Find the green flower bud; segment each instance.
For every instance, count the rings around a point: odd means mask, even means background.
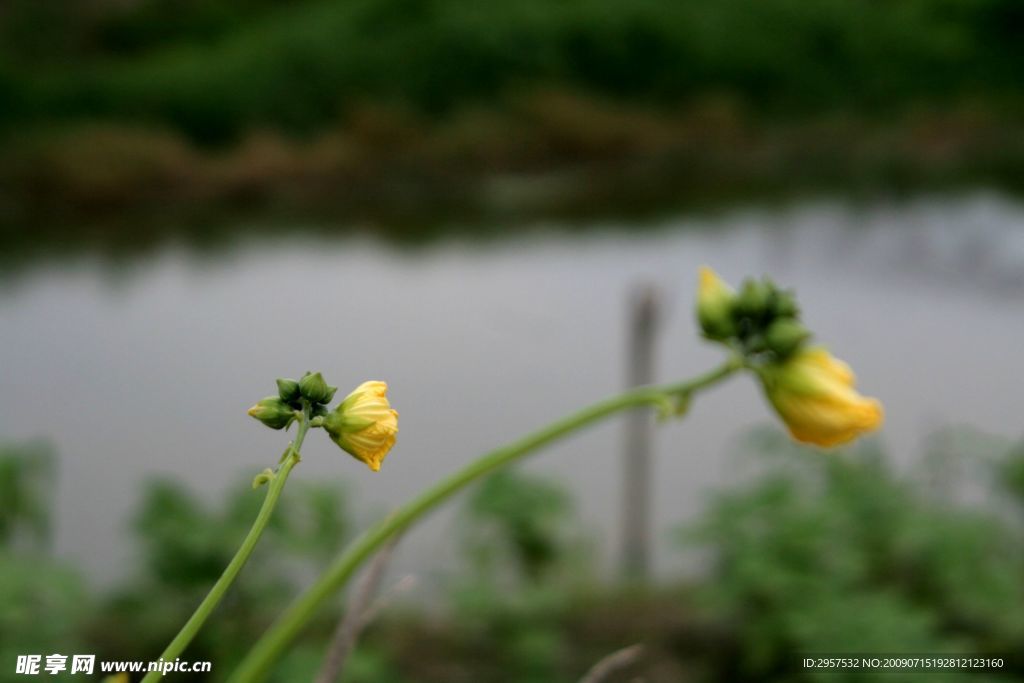
[[[270,396],[259,401],[248,410],[248,414],[272,429],[281,429],[289,425],[295,418],[295,411],[277,396]]]
[[[770,313],[769,306],[773,298],[773,290],[770,284],[748,278],[741,287],[736,304],[736,311],[739,315],[754,318],[761,318]]]
[[[299,382],[291,379],[279,378],[276,382],[281,400],[290,404],[299,400],[300,396],[300,391]]]
[[[786,358],[799,349],[812,334],[801,323],[789,318],[780,318],[771,324],[765,334],[765,343],[768,349],[774,352],[781,358]]]
[[[299,382],[300,395],[312,403],[324,403],[330,400],[336,390],[336,387],[330,387],[325,381],[320,372],[315,373],[306,373]]]
[[[791,291],[776,290],[772,308],[776,318],[798,318],[800,312],[795,296]]]
[[[702,266],[699,270],[699,281],[697,303],[696,309],[698,321],[705,336],[710,339],[719,341],[727,339],[737,334],[732,316],[732,312],[735,296],[731,289],[719,277],[710,267]]]

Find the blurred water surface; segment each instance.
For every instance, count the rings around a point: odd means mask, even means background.
[[[762,273],[798,290],[808,325],[857,371],[862,390],[885,401],[888,421],[880,437],[904,465],[914,460],[928,431],[945,423],[966,424],[1009,437],[1020,434],[1021,343],[1024,338],[1024,204],[999,194],[974,194],[862,203],[826,200],[667,218],[642,228],[617,221],[562,230],[560,225],[499,226],[494,232],[520,236],[474,242],[466,233],[409,250],[365,237],[242,238],[214,256],[171,244],[113,268],[101,254],[21,265],[0,288],[0,435],[7,439],[49,438],[60,452],[57,551],[104,581],[132,570],[126,520],[148,476],[178,477],[212,497],[236,479],[275,464],[286,437],[262,428],[244,414],[254,400],[273,391],[273,379],[317,368],[343,391],[366,379],[386,379],[402,419],[399,443],[377,476],[314,432],[295,477],[347,479],[363,520],[382,513],[483,451],[623,387],[626,301],[636,283],[651,282],[663,291],[666,311],[658,346],[657,376],[665,381],[683,378],[719,362],[720,351],[699,340],[690,314],[697,265],[710,263],[731,281]],[[713,487],[737,475],[732,453],[742,430],[771,419],[757,388],[744,376],[700,398],[687,420],[657,428],[654,505],[658,535],[694,514]],[[616,549],[622,423],[612,422],[548,450],[529,465],[566,483],[577,497],[583,523],[598,536],[607,555]],[[450,563],[451,514],[440,513],[403,542],[396,569],[431,572]],[[656,560],[662,571],[678,559],[661,544]]]

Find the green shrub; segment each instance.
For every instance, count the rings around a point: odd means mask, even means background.
[[[0,99],[13,86],[12,108],[0,108],[0,123],[97,117],[167,125],[208,142],[224,142],[251,128],[272,126],[302,134],[332,126],[354,106],[371,100],[436,114],[481,103],[499,103],[509,95],[555,88],[667,106],[726,94],[764,115],[787,115],[844,110],[879,112],[981,96],[999,102],[1020,102],[1019,66],[1024,64],[1024,50],[1014,30],[1023,19],[1012,0],[896,0],[874,3],[857,0],[739,0],[663,2],[659,0],[511,0],[481,4],[472,0],[305,0],[283,6],[263,0],[220,0],[211,3],[152,0],[47,18],[39,3],[17,0],[16,9],[0,17],[0,36],[11,36],[0,52],[0,60],[29,78],[0,79]],[[61,58],[37,53],[42,44]]]
[[[1010,606],[1024,604],[1024,544],[1019,531],[992,505],[958,505],[931,494],[928,487],[894,473],[880,452],[868,445],[847,453],[822,454],[795,449],[772,435],[760,435],[751,448],[767,454],[764,474],[752,483],[718,495],[702,521],[686,538],[709,551],[713,569],[703,591],[709,614],[734,636],[734,660],[724,665],[746,680],[813,680],[813,676],[799,674],[798,657],[810,653],[939,653],[1007,655],[1024,649],[1024,613]],[[861,680],[849,672],[827,680]],[[968,680],[967,675],[951,674],[948,680]]]

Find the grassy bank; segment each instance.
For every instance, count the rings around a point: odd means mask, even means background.
[[[481,4],[468,0],[302,0],[285,4],[262,0],[67,0],[59,10],[33,0],[12,0],[0,10],[0,236],[8,250],[57,247],[94,237],[117,244],[160,240],[167,225],[236,214],[387,224],[404,237],[419,239],[439,217],[646,211],[753,194],[797,193],[824,188],[906,188],[965,182],[1019,184],[1024,164],[1023,44],[1016,36],[1024,16],[1015,0],[828,0],[808,6],[800,0],[724,0],[720,2],[640,0],[515,0]],[[32,244],[24,244],[24,227],[34,230]]]
[[[228,149],[205,149],[172,130],[104,123],[78,124],[23,133],[10,142],[0,160],[0,237],[13,248],[26,225],[34,228],[37,243],[72,238],[92,223],[111,240],[144,240],[141,229],[158,231],[161,222],[183,222],[224,214],[250,216],[286,215],[291,221],[323,217],[337,224],[375,223],[414,237],[436,219],[549,215],[570,216],[653,211],[722,202],[738,197],[840,189],[848,192],[926,188],[965,183],[995,184],[1015,189],[1024,175],[1024,122],[972,104],[944,110],[919,109],[890,119],[834,115],[769,123],[730,100],[714,99],[671,113],[579,95],[550,91],[508,103],[500,109],[469,108],[441,120],[380,106],[355,109],[346,124],[300,140],[269,130],[251,133]]]

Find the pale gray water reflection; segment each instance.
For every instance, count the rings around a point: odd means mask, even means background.
[[[1024,205],[995,194],[854,205],[825,201],[780,208],[745,207],[710,218],[675,217],[655,231],[633,231],[618,225],[572,235],[533,229],[526,238],[478,245],[455,239],[414,251],[398,251],[368,239],[244,243],[213,261],[170,247],[118,279],[92,261],[34,266],[0,295],[0,365],[4,379],[0,431],[5,439],[50,438],[61,456],[57,551],[101,578],[131,571],[125,520],[140,496],[140,482],[153,475],[176,476],[212,496],[241,476],[275,463],[284,439],[247,418],[244,408],[273,389],[273,378],[317,368],[344,390],[368,378],[389,380],[401,420],[400,440],[381,473],[374,475],[315,433],[295,477],[345,477],[356,490],[364,515],[385,510],[482,452],[550,419],[620,389],[624,373],[625,301],[635,282],[652,282],[665,293],[669,308],[658,350],[658,375],[663,381],[685,377],[717,363],[722,353],[698,339],[690,313],[697,266],[711,263],[729,280],[766,273],[799,291],[808,325],[857,370],[861,387],[887,404],[887,424],[880,438],[904,465],[916,458],[924,435],[946,423],[962,423],[1005,436],[1020,436],[1021,345],[1024,340]],[[698,400],[687,420],[657,429],[655,515],[659,535],[693,515],[712,488],[732,478],[737,434],[772,419],[753,382],[742,377]],[[577,496],[582,520],[601,540],[606,554],[614,550],[622,424],[598,427],[535,458],[529,466],[565,480]],[[403,545],[396,571],[445,567],[451,554],[451,514],[435,516]],[[663,570],[678,561],[663,542],[656,561]]]

